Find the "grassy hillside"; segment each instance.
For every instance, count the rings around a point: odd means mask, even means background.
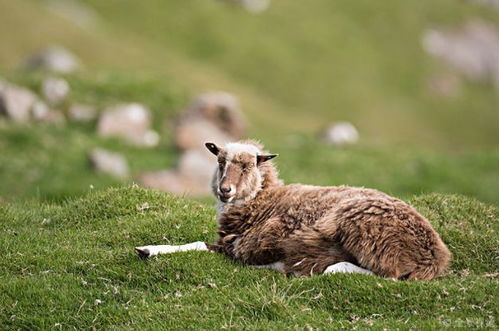
[[[88,194],[81,198],[60,204],[14,204],[0,206],[0,255],[0,325],[7,329],[96,328],[243,329],[371,327],[380,328],[497,328],[499,313],[496,297],[499,283],[491,274],[497,272],[499,209],[459,196],[431,194],[416,197],[411,201],[433,224],[453,253],[453,264],[448,275],[430,282],[403,282],[361,275],[341,275],[319,276],[307,279],[290,278],[272,271],[252,269],[235,263],[222,256],[204,252],[194,252],[160,257],[145,261],[135,257],[133,247],[141,244],[182,243],[198,240],[213,241],[215,224],[213,209],[182,199],[133,187],[126,187]]]
[[[477,86],[464,82],[463,90],[458,97],[449,99],[434,97],[428,93],[428,80],[432,74],[451,70],[424,53],[421,46],[422,35],[427,29],[462,23],[468,18],[482,17],[499,22],[499,15],[485,7],[464,1],[443,0],[405,1],[390,0],[381,2],[337,0],[287,1],[273,1],[268,12],[255,16],[222,1],[189,0],[181,3],[150,0],[146,5],[129,0],[98,1],[84,0],[100,13],[115,33],[135,36],[135,41],[150,42],[158,46],[158,54],[175,54],[179,57],[208,65],[227,74],[234,84],[246,86],[284,107],[276,110],[281,117],[267,117],[275,126],[282,117],[292,115],[292,121],[285,123],[287,130],[314,130],[324,125],[324,121],[347,119],[357,124],[367,139],[382,142],[392,142],[435,144],[443,147],[459,145],[474,146],[481,144],[497,146],[499,116],[495,110],[499,99],[491,86]],[[176,66],[175,57],[164,58],[170,66]],[[221,83],[214,77],[210,80],[211,88]],[[269,109],[251,109],[251,114],[258,114]],[[194,70],[188,76],[203,74]]]
[[[224,1],[211,0],[165,1],[149,0],[141,3],[128,0],[82,1],[98,12],[98,24],[85,28],[77,27],[71,19],[59,16],[48,10],[42,0],[5,0],[0,5],[0,36],[9,46],[0,55],[0,68],[13,69],[24,54],[49,43],[62,43],[79,54],[89,71],[98,68],[125,68],[131,71],[173,76],[179,85],[194,93],[201,90],[224,89],[238,94],[253,125],[252,135],[279,140],[283,133],[313,133],[330,120],[350,120],[359,127],[362,138],[371,143],[407,144],[459,149],[481,146],[497,147],[499,142],[497,105],[498,95],[490,84],[474,84],[464,81],[458,95],[453,98],[437,97],[428,92],[428,82],[433,74],[453,72],[450,68],[426,55],[421,48],[421,38],[425,30],[435,27],[454,26],[476,16],[499,23],[499,14],[486,7],[466,1],[444,0],[361,2],[317,0],[304,2],[274,1],[269,11],[259,15],[251,15]]]
[[[81,27],[70,17],[55,13],[44,0],[0,0],[0,77],[38,92],[45,74],[24,72],[17,66],[24,56],[47,45],[60,44],[75,52],[85,66],[78,72],[65,76],[72,88],[68,102],[92,103],[101,110],[118,102],[140,102],[148,106],[154,114],[153,128],[162,135],[159,146],[145,150],[116,140],[97,137],[94,123],[53,126],[36,123],[21,125],[0,121],[0,329],[126,329],[232,329],[431,328],[498,328],[499,319],[498,293],[499,223],[499,94],[489,83],[475,84],[458,78],[459,91],[455,97],[439,97],[428,91],[428,82],[434,74],[456,74],[452,69],[424,54],[420,40],[425,29],[458,25],[476,16],[499,24],[499,13],[470,1],[441,0],[377,1],[323,0],[297,1],[274,0],[268,12],[252,16],[228,1],[208,0],[163,1],[159,0],[80,0],[97,14],[95,24]],[[430,220],[454,254],[450,274],[430,282],[399,282],[360,275],[334,275],[307,279],[289,278],[271,271],[250,269],[215,254],[190,253],[139,260],[132,247],[147,244],[176,243],[215,239],[214,209],[207,205],[140,188],[91,171],[86,153],[95,146],[121,152],[129,161],[132,174],[174,166],[177,155],[171,140],[172,119],[197,92],[222,89],[237,95],[249,120],[250,136],[261,140],[273,152],[281,154],[276,161],[284,181],[326,185],[343,184],[372,187],[411,201]],[[361,140],[356,146],[333,148],[317,140],[317,131],[332,120],[349,120],[359,128]]]
[[[95,174],[87,160],[87,153],[94,147],[102,147],[122,153],[129,161],[133,175],[144,171],[168,168],[174,165],[177,155],[171,140],[171,119],[187,104],[187,92],[177,84],[176,80],[151,74],[135,74],[118,71],[104,71],[93,74],[83,73],[66,76],[73,89],[68,103],[79,102],[93,104],[102,109],[117,102],[142,102],[152,110],[154,117],[154,128],[162,134],[161,145],[151,149],[144,149],[128,145],[120,141],[99,138],[95,133],[95,123],[83,124],[70,123],[66,126],[56,127],[33,123],[29,125],[13,125],[7,122],[0,126],[0,149],[0,183],[0,199],[15,200],[22,198],[37,198],[43,200],[58,200],[87,193],[90,186],[100,189],[120,182],[108,176]],[[314,136],[303,134],[294,134],[275,139],[262,139],[263,143],[272,151],[280,154],[277,163],[286,182],[299,182],[320,185],[347,185],[373,187],[404,198],[416,194],[434,192],[463,194],[475,197],[483,201],[497,204],[499,191],[499,153],[495,150],[483,149],[458,153],[437,152],[429,148],[416,147],[410,148],[377,146],[364,142],[355,147],[335,148],[322,144]],[[7,74],[8,79],[36,91],[40,91],[41,74]]]

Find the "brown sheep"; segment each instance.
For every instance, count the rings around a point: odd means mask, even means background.
[[[209,250],[223,253],[235,260],[254,266],[272,268],[288,274],[306,276],[325,273],[348,272],[371,274],[398,279],[414,279],[429,280],[442,274],[450,262],[451,254],[429,222],[408,204],[376,190],[343,186],[323,187],[297,184],[285,185],[278,179],[276,167],[269,160],[278,155],[265,153],[261,145],[251,140],[228,144],[222,148],[210,142],[205,145],[218,159],[218,167],[213,179],[212,190],[218,200],[218,241],[213,245],[199,242],[178,246],[163,245],[136,247],[137,252],[144,257],[165,253],[193,250]]]

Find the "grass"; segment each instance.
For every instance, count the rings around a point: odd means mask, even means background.
[[[8,80],[38,92],[45,74],[17,71],[18,62],[27,54],[50,44],[62,44],[79,55],[85,67],[77,73],[65,76],[72,88],[69,102],[91,103],[101,109],[119,102],[142,102],[154,112],[154,128],[162,134],[159,146],[144,150],[113,139],[102,139],[95,135],[95,123],[57,127],[39,124],[14,125],[0,120],[0,305],[0,329],[161,329],[298,329],[365,328],[383,329],[498,328],[498,271],[499,119],[498,94],[489,83],[477,84],[460,79],[460,93],[454,98],[437,97],[428,92],[428,79],[434,74],[456,72],[422,52],[419,38],[429,28],[456,25],[476,16],[498,23],[498,13],[468,1],[382,1],[312,0],[307,2],[274,0],[269,11],[255,17],[224,1],[198,0],[180,1],[81,0],[98,12],[97,25],[83,28],[49,11],[42,0],[0,0],[0,73]],[[214,209],[201,203],[138,188],[109,177],[95,174],[87,164],[87,151],[98,146],[120,152],[129,160],[132,174],[174,166],[177,155],[171,140],[171,121],[196,92],[224,89],[237,95],[250,122],[250,136],[261,139],[271,151],[281,154],[277,160],[284,181],[324,185],[346,184],[376,188],[410,201],[430,220],[454,254],[450,274],[430,282],[396,282],[375,277],[338,275],[309,278],[289,278],[271,271],[251,269],[214,254],[186,253],[142,261],[135,256],[132,247],[145,244],[176,243],[215,239]],[[317,131],[332,120],[350,120],[359,128],[361,139],[359,145],[334,149],[316,140]]]
[[[100,138],[95,133],[95,123],[83,124],[70,123],[61,127],[40,124],[14,125],[5,121],[0,127],[1,142],[0,169],[0,199],[13,200],[24,198],[35,198],[46,201],[56,201],[86,193],[91,186],[100,189],[121,182],[108,176],[94,173],[87,160],[87,154],[94,147],[100,146],[123,154],[129,161],[133,177],[143,171],[163,169],[174,166],[177,153],[172,144],[172,120],[187,102],[189,93],[179,86],[175,79],[149,74],[138,74],[119,71],[101,71],[94,73],[82,73],[66,76],[73,90],[67,103],[80,102],[95,105],[100,110],[119,102],[141,102],[150,108],[154,116],[153,127],[160,132],[162,138],[159,146],[149,149],[134,147],[120,141]],[[281,155],[277,161],[283,178],[287,183],[300,182],[319,185],[347,185],[373,187],[404,198],[417,194],[434,192],[463,194],[475,197],[483,201],[496,204],[499,191],[499,153],[494,149],[479,149],[472,151],[452,152],[438,152],[426,147],[403,148],[399,145],[389,148],[363,141],[357,146],[341,148],[332,148],[318,141],[313,135],[301,134],[289,134],[279,139],[262,140],[270,150]],[[18,72],[5,75],[9,80],[36,91],[40,90],[43,74],[27,74]]]
[[[106,1],[85,0],[99,15],[98,24],[82,29],[69,20],[48,11],[41,0],[8,0],[1,3],[0,13],[8,13],[0,22],[0,38],[9,45],[0,56],[0,69],[13,70],[22,56],[47,44],[60,43],[77,52],[89,71],[113,68],[175,78],[177,84],[194,93],[204,90],[223,89],[238,95],[253,126],[254,136],[277,140],[289,133],[312,134],[332,120],[350,120],[357,126],[364,140],[378,144],[397,144],[427,146],[451,150],[484,147],[497,148],[499,115],[496,110],[498,95],[491,84],[476,84],[462,80],[460,92],[455,98],[437,97],[428,92],[428,81],[434,73],[454,73],[452,69],[426,55],[421,46],[421,36],[428,28],[452,26],[477,17],[499,23],[499,15],[485,7],[466,1],[441,0],[403,1],[390,0],[379,3],[370,1],[314,0],[307,2],[274,1],[269,11],[261,15],[249,15],[239,8],[217,0],[192,0],[179,2],[114,0]],[[16,34],[11,33],[12,27],[16,27]]]
[[[0,206],[0,252],[3,257],[0,263],[0,324],[7,329],[59,328],[202,329],[347,328],[465,328],[470,327],[497,328],[499,308],[497,304],[498,279],[488,275],[497,272],[499,217],[498,208],[462,196],[433,194],[416,196],[411,201],[433,224],[453,253],[453,264],[448,275],[430,282],[396,282],[386,279],[361,275],[337,275],[308,278],[290,278],[272,271],[250,269],[217,254],[195,252],[159,257],[144,261],[134,256],[133,247],[141,244],[182,243],[199,240],[213,241],[215,237],[214,209],[181,198],[133,187],[123,187],[88,193],[83,197],[58,204],[18,203]]]

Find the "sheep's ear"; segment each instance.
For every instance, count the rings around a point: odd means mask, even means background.
[[[209,143],[205,143],[205,145],[209,151],[215,155],[218,155],[220,151],[220,149],[216,144],[208,142]]]
[[[263,162],[265,162],[274,158],[278,156],[278,154],[265,154],[263,155],[257,155],[257,164],[259,164]]]

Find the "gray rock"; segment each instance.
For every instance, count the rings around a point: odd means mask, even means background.
[[[174,132],[176,146],[181,150],[184,151],[192,149],[205,149],[204,144],[209,141],[222,145],[228,142],[236,140],[226,133],[225,133],[219,129],[212,123],[203,119],[193,119],[190,121],[186,121],[175,127]]]
[[[0,116],[4,116],[9,119],[15,122],[26,122],[30,120],[31,114],[31,110],[37,99],[36,95],[27,89],[10,84],[9,83],[0,81]]]
[[[66,119],[64,115],[61,111],[52,110],[42,101],[37,100],[33,105],[31,112],[31,116],[33,120],[50,124],[61,126],[66,123]]]
[[[37,100],[33,105],[31,109],[31,115],[33,119],[38,121],[42,121],[51,115],[48,115],[51,111],[47,104],[42,101]]]
[[[70,91],[70,87],[68,82],[62,78],[48,77],[43,80],[42,85],[41,92],[42,90],[42,95],[50,104],[55,105],[59,104],[65,100],[66,100],[69,95]]]
[[[97,117],[97,109],[94,107],[89,105],[81,104],[72,104],[68,109],[68,116],[71,121],[78,122],[89,122],[95,120]]]
[[[93,168],[99,173],[107,174],[117,178],[127,178],[129,175],[129,169],[127,161],[121,154],[113,152],[108,151],[104,149],[98,148],[94,148],[89,154],[89,159]]]
[[[204,143],[211,139],[216,142],[221,143],[238,140],[245,136],[247,125],[236,97],[226,92],[210,92],[201,94],[192,100],[187,109],[181,114],[176,123],[174,130],[174,140],[178,148],[182,150],[194,149],[204,149]]]
[[[209,189],[211,181],[216,165],[216,161],[212,154],[207,155],[207,154],[200,150],[190,150],[183,153],[180,157],[177,164],[177,170],[179,174],[185,178],[188,178],[199,185],[205,187]]]
[[[159,141],[159,135],[154,131],[149,128],[150,127],[151,115],[149,110],[143,105],[136,103],[132,103],[130,104],[124,104],[106,109],[101,115],[98,121],[97,128],[98,134],[103,137],[120,137],[135,145],[149,147],[157,145]]]
[[[489,6],[496,9],[497,10],[499,10],[499,0],[472,0],[472,2],[478,3],[480,4]]]
[[[251,13],[257,14],[265,11],[269,8],[271,0],[234,0],[232,1],[240,5],[247,11]]]
[[[499,89],[499,33],[497,29],[493,24],[480,20],[471,20],[459,28],[443,30],[434,29],[426,32],[422,40],[423,48],[430,54],[443,60],[451,65],[469,79],[473,81],[492,81]]]
[[[211,180],[216,164],[213,158],[206,155],[201,151],[193,150],[182,154],[175,169],[143,173],[137,177],[138,183],[148,188],[152,188],[166,192],[193,197],[205,196],[210,194],[211,190]]]
[[[356,143],[359,139],[359,135],[357,130],[351,123],[347,122],[336,122],[327,127],[324,131],[322,135],[323,140],[327,143],[332,145],[339,146]]]
[[[70,52],[66,49],[60,46],[50,46],[35,53],[25,59],[22,63],[22,67],[31,70],[45,70],[58,73],[69,73],[75,71],[81,67],[79,60]]]

